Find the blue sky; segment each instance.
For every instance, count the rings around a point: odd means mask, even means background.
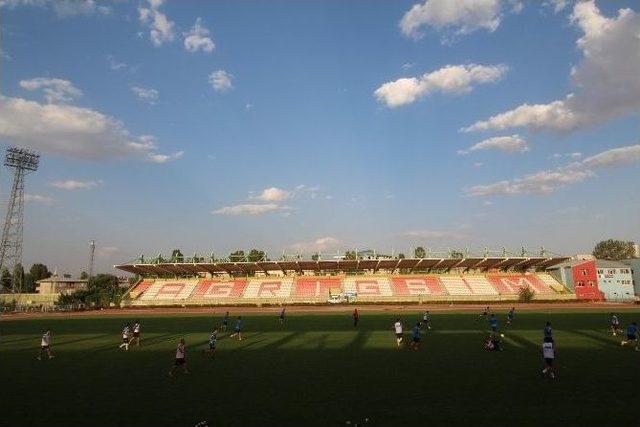
[[[179,247],[185,252],[227,254],[233,249],[265,248],[269,254],[330,252],[356,247],[408,253],[411,247],[544,247],[561,254],[590,251],[597,240],[608,237],[640,241],[639,145],[640,79],[640,11],[637,2],[520,2],[512,0],[325,2],[239,2],[227,1],[54,2],[46,0],[0,0],[1,54],[0,143],[32,147],[42,153],[40,171],[28,177],[24,253],[25,265],[39,260],[61,271],[77,273],[86,267],[88,239],[96,239],[98,268],[108,271],[113,264]],[[5,201],[11,177],[6,169],[0,173],[0,190]]]

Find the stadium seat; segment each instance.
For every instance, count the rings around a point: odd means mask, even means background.
[[[229,281],[223,281],[210,279],[200,280],[194,292],[192,297],[208,299],[217,299],[240,298],[247,285],[247,280],[243,279],[237,279]]]
[[[291,296],[293,285],[293,278],[288,277],[286,278],[262,279],[250,279],[244,291],[243,298],[247,299],[266,298],[287,298]]]
[[[417,276],[413,277],[392,277],[391,279],[395,296],[435,295],[443,295],[445,294],[442,286],[437,277],[431,276]]]
[[[447,275],[440,277],[440,280],[449,295],[472,295],[471,289],[467,285],[463,279],[459,276],[451,276]]]
[[[487,278],[496,288],[501,295],[517,295],[522,287],[528,287],[537,294],[545,295],[554,293],[549,286],[533,274],[510,274],[506,275],[489,275]]]
[[[389,297],[393,295],[389,278],[383,277],[365,277],[346,277],[343,281],[343,290],[346,292],[353,292],[357,293],[358,297],[376,297],[374,296]]]
[[[498,295],[498,292],[493,285],[489,282],[485,276],[464,276],[463,279],[473,294],[478,295],[490,295],[494,296]]]
[[[337,277],[333,278],[323,278],[305,277],[296,279],[293,294],[294,297],[303,298],[309,297],[313,298],[320,297],[328,297],[331,292],[341,288],[341,279]]]
[[[566,288],[559,282],[548,273],[536,273],[536,276],[545,284],[550,288],[558,293],[562,293],[566,292]]]
[[[190,297],[198,283],[196,279],[191,281],[184,281],[180,282],[174,281],[157,281],[151,285],[147,291],[141,297],[142,300],[184,300]]]

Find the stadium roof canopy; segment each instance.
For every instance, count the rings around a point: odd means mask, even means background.
[[[358,272],[386,270],[390,271],[401,270],[419,271],[444,270],[456,268],[488,270],[493,269],[522,271],[529,269],[543,269],[565,261],[569,257],[470,257],[468,258],[419,258],[385,259],[333,260],[290,260],[247,262],[176,263],[169,262],[159,263],[137,263],[114,265],[115,268],[131,273],[143,275],[184,275],[204,273],[216,274],[247,274],[259,272],[267,273],[272,272],[292,273],[315,272]]]

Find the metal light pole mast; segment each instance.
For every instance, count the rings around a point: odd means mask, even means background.
[[[21,264],[22,260],[23,227],[24,211],[24,184],[25,176],[29,173],[37,170],[39,163],[39,154],[28,149],[13,147],[9,147],[6,152],[4,166],[14,169],[14,176],[11,193],[7,206],[6,214],[0,246],[0,271],[5,267],[12,273],[17,264]],[[12,279],[12,291],[14,292],[21,287],[21,283],[16,284]]]
[[[89,280],[93,275],[94,262],[95,244],[95,240],[91,240],[89,243],[90,251],[89,257],[88,276]]]

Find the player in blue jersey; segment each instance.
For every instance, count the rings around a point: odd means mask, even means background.
[[[233,337],[237,336],[239,341],[242,340],[242,317],[238,316],[235,323],[235,331],[234,333],[229,336]]]
[[[420,331],[421,327],[420,322],[416,323],[416,324],[412,330],[412,338],[411,347],[415,350],[417,351],[419,347],[421,338],[420,335]]]
[[[515,307],[512,307],[509,311],[507,315],[507,326],[511,325],[512,321],[513,322],[515,314]]]
[[[640,350],[637,344],[638,338],[638,327],[636,322],[632,322],[627,328],[626,335],[626,340],[623,340],[621,343],[622,346],[631,345],[635,345],[635,349],[640,352]]]
[[[221,330],[226,331],[227,329],[229,318],[229,311],[226,311],[225,315],[223,317],[222,321]]]

